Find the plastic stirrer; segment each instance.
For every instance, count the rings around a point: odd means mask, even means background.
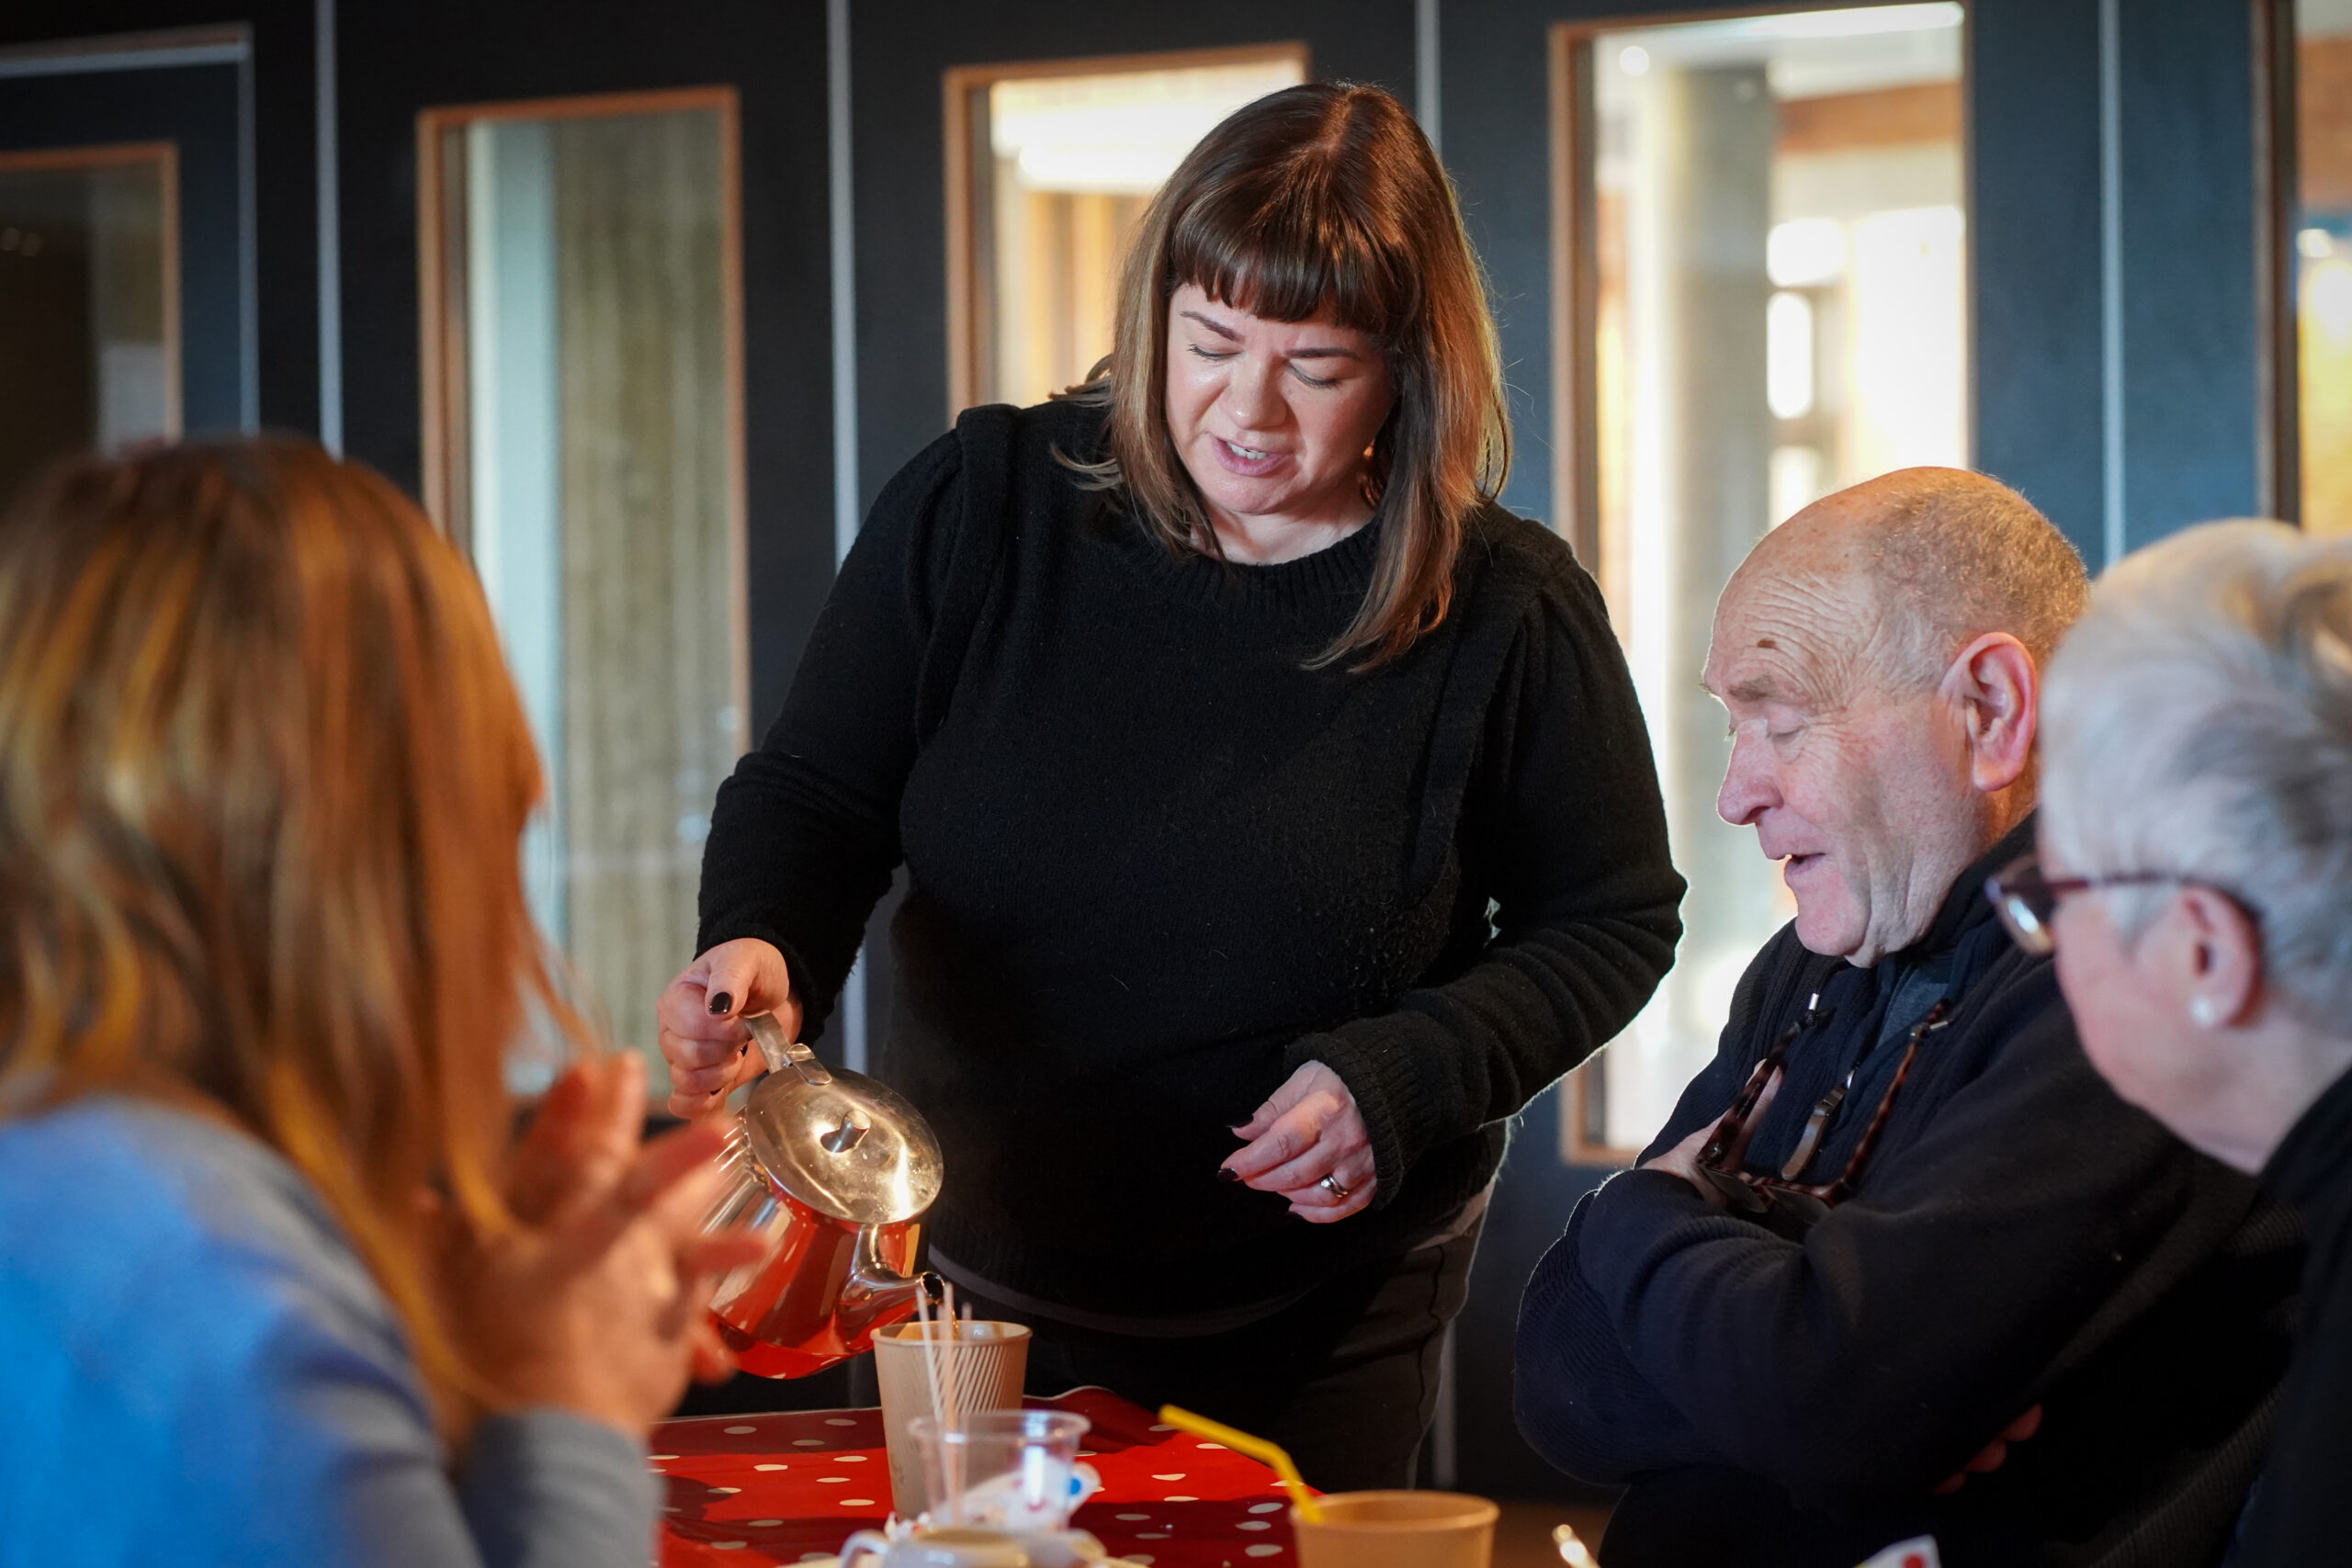
[[[1288,1454],[1281,1446],[1172,1405],[1163,1405],[1158,1414],[1161,1422],[1213,1440],[1273,1468],[1306,1523],[1321,1524],[1323,1513]]]

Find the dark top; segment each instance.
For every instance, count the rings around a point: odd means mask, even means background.
[[[1583,1478],[1632,1483],[1605,1540],[1607,1568],[1713,1563],[1846,1568],[1894,1540],[1933,1532],[1949,1565],[2203,1564],[2217,1561],[2256,1463],[2284,1355],[2300,1250],[2290,1215],[2115,1098],[2081,1055],[2049,960],[2017,951],[1979,891],[1986,873],[2031,846],[2029,820],[1961,877],[1923,940],[1870,969],[1807,953],[1786,928],[1744,976],[1715,1061],[1690,1085],[1652,1155],[1721,1117],[1758,1061],[1817,994],[1828,1015],[1794,1039],[1783,1085],[1749,1145],[1748,1169],[1780,1171],[1815,1103],[1860,1060],[1854,1085],[1802,1179],[1825,1182],[1840,1172],[1903,1055],[1886,1014],[1952,998],[1947,1023],[1927,1034],[1851,1199],[1801,1233],[1785,1235],[1709,1204],[1682,1179],[1655,1170],[1623,1172],[1585,1200],[1530,1283],[1519,1325],[1517,1399],[1521,1428],[1555,1464]],[[1998,1471],[1942,1499],[1930,1494],[2008,1423],[2039,1402],[2046,1420]]]
[[[2292,1128],[2262,1173],[2265,1186],[2300,1213],[2309,1238],[2299,1340],[2283,1394],[2270,1456],[2248,1511],[2246,1529],[2231,1568],[2302,1568],[2352,1557],[2345,1505],[2347,1480],[2352,1480],[2352,1073],[2337,1079]]]
[[[758,935],[784,951],[814,1028],[838,994],[870,910],[903,856],[910,887],[890,932],[899,979],[879,1070],[922,1110],[944,1145],[946,1181],[929,1235],[959,1265],[1011,1290],[1089,1311],[1180,1314],[1274,1298],[1315,1281],[1336,1262],[1398,1254],[1478,1193],[1498,1165],[1509,1115],[1623,1026],[1671,962],[1679,896],[1643,719],[1597,591],[1555,536],[1492,506],[1469,518],[1452,615],[1401,658],[1369,673],[1301,668],[1349,622],[1370,581],[1380,524],[1296,562],[1246,568],[1168,550],[1076,484],[1053,454],[1095,448],[1102,413],[1071,404],[973,410],[888,484],[844,564],[775,728],[719,791],[705,861],[699,943]],[[1216,1179],[1238,1125],[1301,1064],[1319,1058],[1348,1083],[1370,1131],[1380,1186],[1374,1209],[1329,1226],[1296,1220],[1282,1199]]]

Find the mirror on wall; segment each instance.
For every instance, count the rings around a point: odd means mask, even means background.
[[[2319,534],[2352,533],[2352,0],[2295,0],[2294,79],[2296,119],[2293,281],[2298,374],[2300,516],[2304,527]]]
[[[956,410],[978,403],[1032,404],[1082,380],[1111,347],[1117,269],[1147,204],[1198,140],[1234,110],[1264,95],[1306,80],[1305,48],[1280,44],[1267,48],[1012,66],[959,67],[947,74],[952,403]]]
[[[55,457],[84,450],[116,452],[141,441],[176,436],[181,431],[176,159],[170,142],[0,153],[0,501]]]
[[[1578,1075],[1564,1132],[1569,1158],[1614,1161],[1647,1143],[1692,1075],[1711,1058],[1741,972],[1794,907],[1751,830],[1724,824],[1713,806],[1729,749],[1722,709],[1698,686],[1715,600],[1731,571],[1766,531],[1822,495],[1898,467],[1968,463],[1966,231],[1962,98],[1963,12],[1956,3],[1822,9],[1612,29],[1569,26],[1555,30],[1558,298],[1564,324],[1556,488],[1571,535],[1600,579],[1631,663],[1657,750],[1677,863],[1690,882],[1678,964],[1635,1024]]]
[[[572,962],[618,1041],[653,1055],[655,998],[692,953],[701,854],[714,791],[747,745],[740,299],[734,95],[712,90],[427,111],[420,122],[427,502],[475,559],[544,761],[548,802],[526,838],[525,866],[535,919]]]

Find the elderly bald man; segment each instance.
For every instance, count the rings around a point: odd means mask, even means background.
[[[2031,849],[2038,674],[2087,597],[2082,563],[2049,522],[2012,491],[1964,471],[1914,468],[1828,497],[1762,539],[1722,595],[1704,678],[1729,716],[1734,750],[1717,806],[1783,866],[1799,911],[1743,976],[1719,1048],[1641,1163],[1585,1199],[1529,1285],[1520,1323],[1517,1406],[1521,1430],[1559,1467],[1591,1481],[1629,1483],[1602,1546],[1605,1567],[1847,1568],[1895,1540],[1932,1534],[1947,1565],[2207,1564],[2218,1561],[2258,1459],[2297,1268],[2294,1225],[2241,1175],[2191,1151],[2109,1092],[2081,1054],[2048,962],[2013,947],[1980,891],[1988,874]]]

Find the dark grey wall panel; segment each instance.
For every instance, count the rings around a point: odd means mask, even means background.
[[[2197,521],[2251,513],[2259,505],[2256,288],[2252,7],[2239,0],[2130,0],[2117,7],[2120,17],[2121,228],[2124,408],[2124,532],[2126,547],[2135,547]]]
[[[84,146],[132,141],[171,141],[177,153],[183,428],[191,436],[234,431],[243,410],[237,67],[222,63],[0,80],[0,149]]]
[[[2098,0],[1974,0],[1970,8],[1971,265],[1976,464],[2024,493],[2057,523],[2095,567],[2100,558],[2103,514]]]
[[[753,735],[779,710],[800,648],[831,584],[833,564],[824,8],[820,0],[710,0],[653,18],[628,0],[513,0],[488,10],[468,0],[413,0],[401,6],[345,3],[339,34],[346,447],[414,491],[421,473],[415,131],[417,111],[429,106],[733,84],[740,90],[749,603]]]
[[[311,0],[11,0],[0,8],[0,47],[239,23],[251,28],[254,88],[259,412],[265,425],[311,432],[318,429],[318,347],[313,10]],[[0,82],[0,95],[17,89],[18,81]],[[49,79],[73,85],[76,77]]]

